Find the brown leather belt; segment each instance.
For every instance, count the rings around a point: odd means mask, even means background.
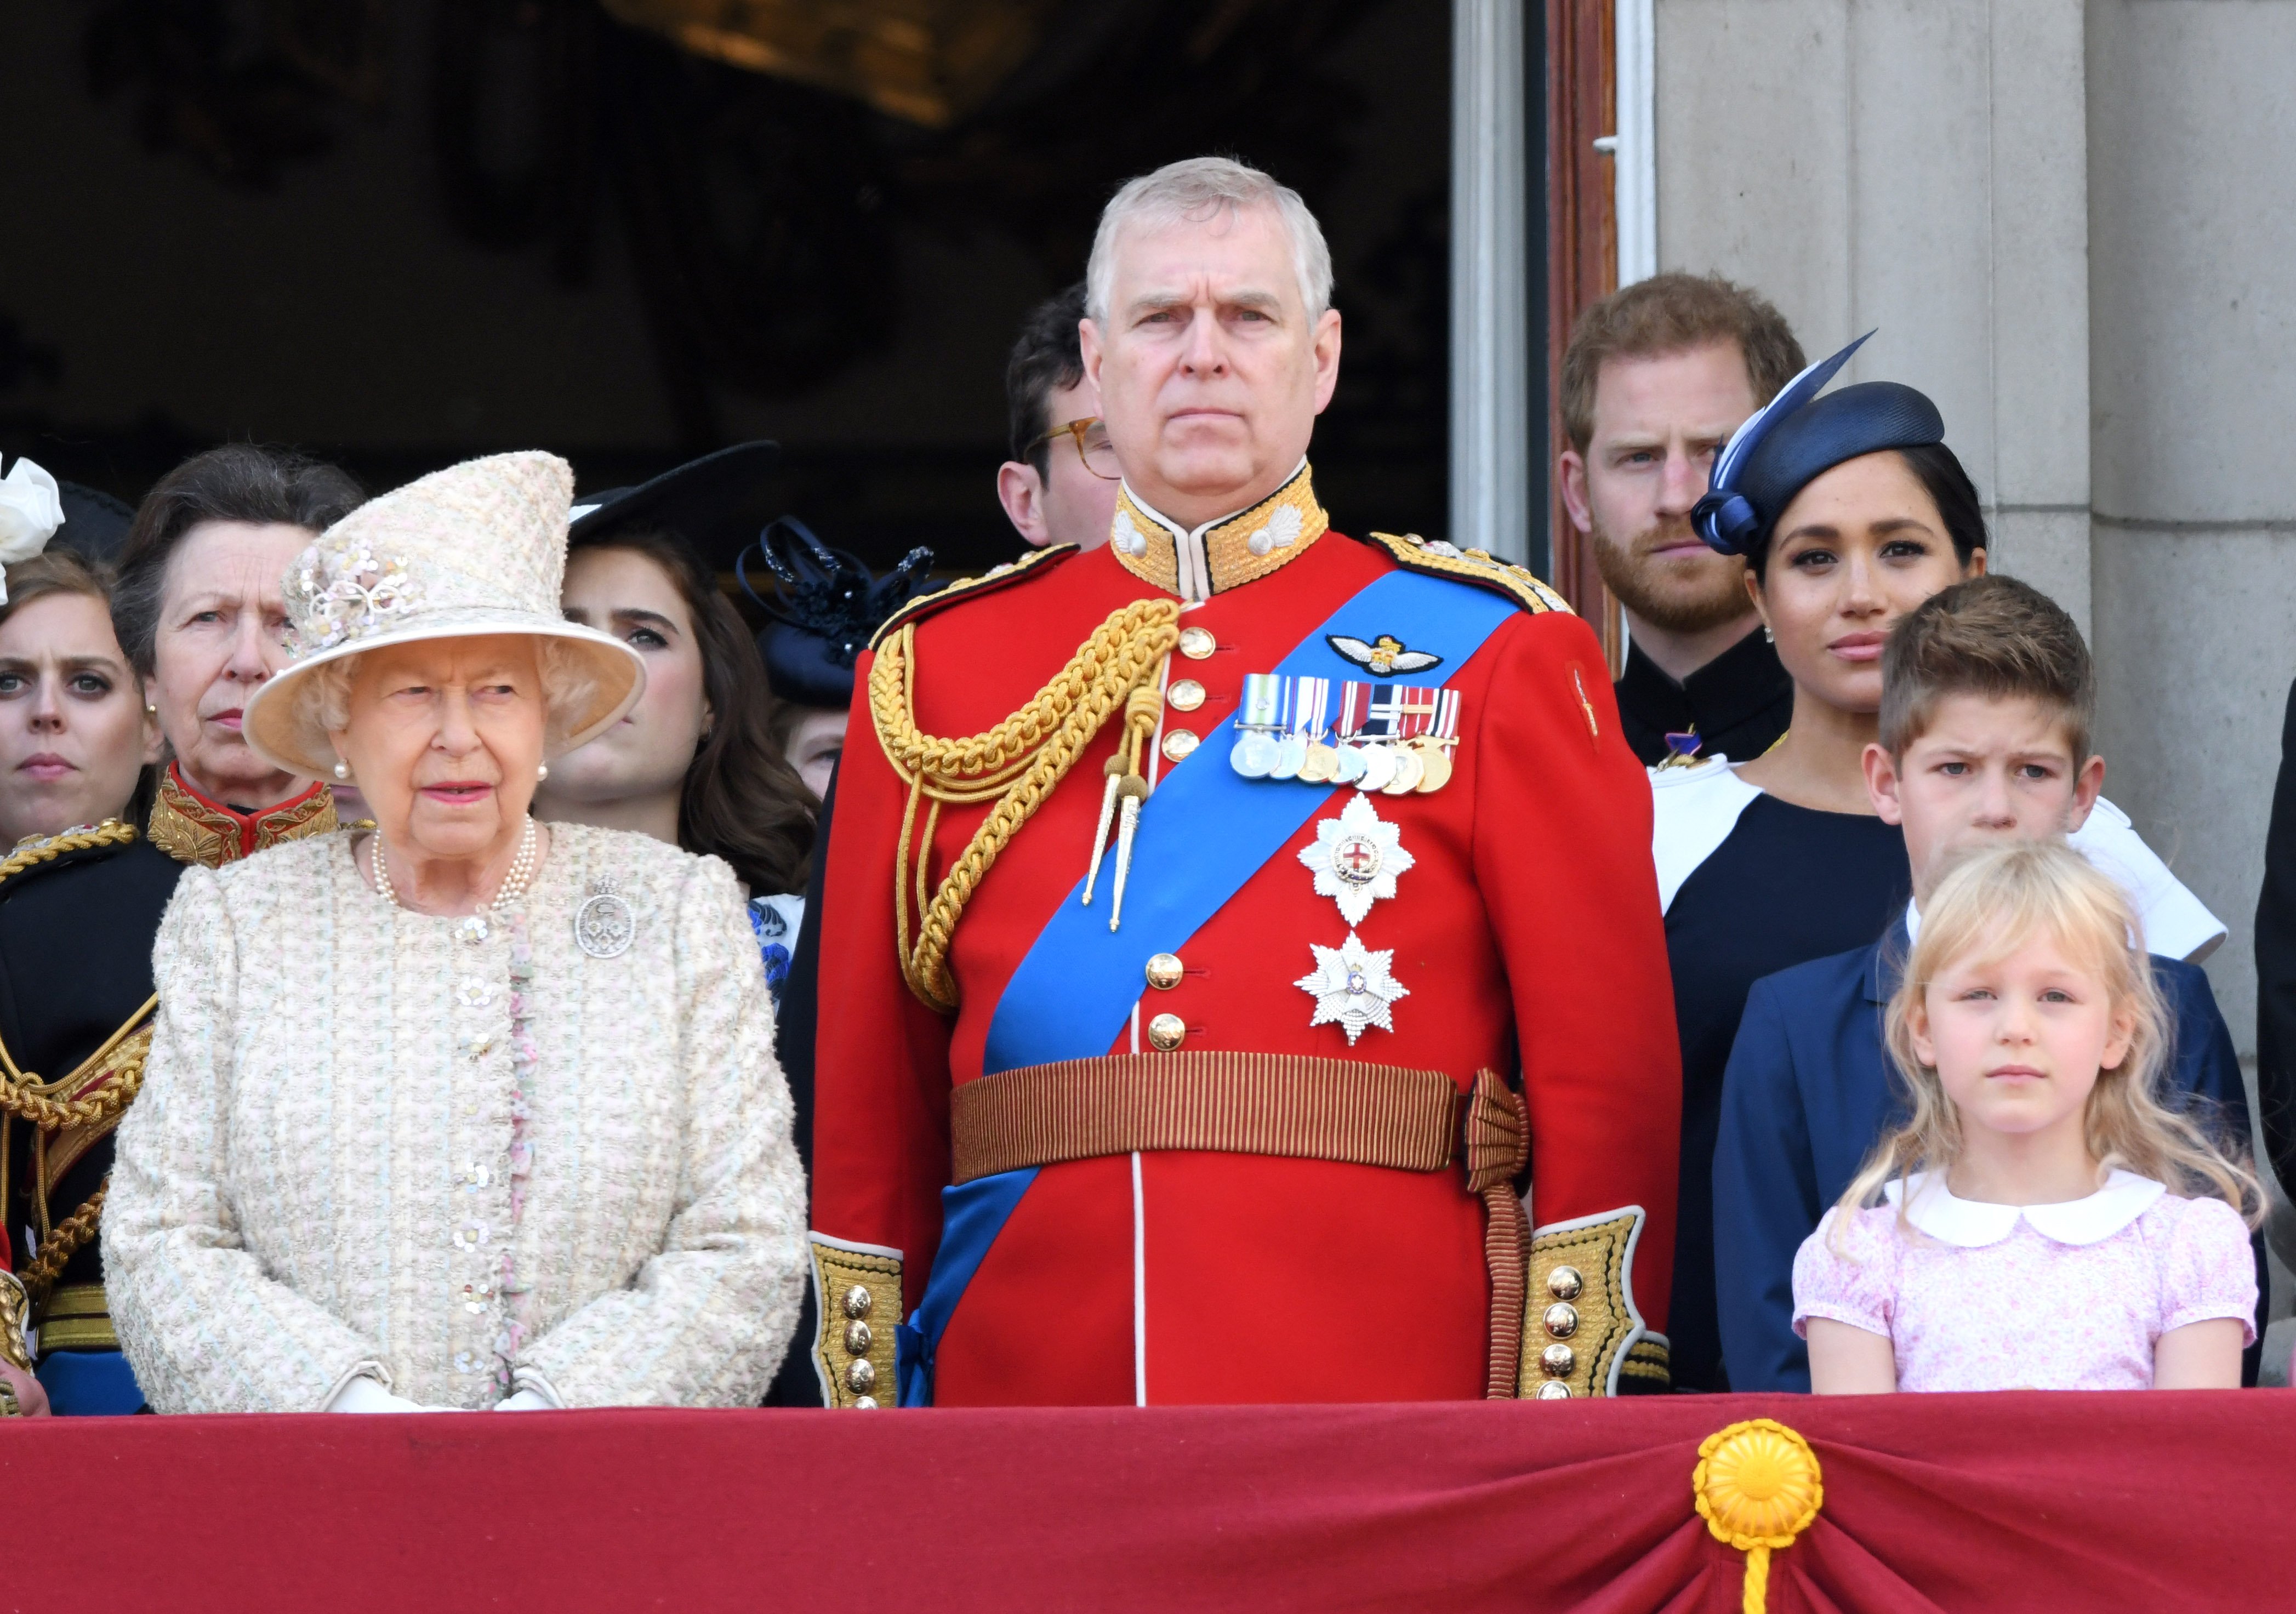
[[[1196,1151],[1308,1159],[1431,1174],[1464,1159],[1467,1189],[1485,1200],[1486,1252],[1493,1289],[1488,1395],[1506,1398],[1516,1394],[1529,1245],[1528,1224],[1513,1184],[1529,1160],[1529,1135],[1523,1100],[1491,1072],[1482,1070],[1467,1095],[1443,1072],[1317,1058],[1209,1050],[1070,1061],[1017,1069],[958,1086],[951,1093],[953,1178],[957,1184],[1003,1172],[1135,1151]]]

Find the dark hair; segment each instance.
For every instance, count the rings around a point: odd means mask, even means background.
[[[109,607],[116,586],[116,575],[110,562],[53,545],[37,556],[5,567],[6,600],[0,603],[0,624],[4,624],[16,611],[42,597],[62,594],[85,596]],[[157,788],[159,765],[147,765],[139,771],[137,784],[121,815],[130,823],[142,823]],[[141,691],[142,675],[130,664],[129,671],[139,687],[131,693],[139,705],[145,700]]]
[[[1806,365],[1803,351],[1782,314],[1760,295],[1714,274],[1700,275],[1671,271],[1626,286],[1585,309],[1573,327],[1561,368],[1561,411],[1569,441],[1582,455],[1592,438],[1600,367],[1610,358],[1656,357],[1720,342],[1734,343],[1744,362],[1756,405],[1766,404]]]
[[[115,632],[132,665],[147,679],[154,674],[156,632],[169,561],[185,534],[202,522],[217,521],[293,525],[317,535],[365,501],[361,487],[343,471],[296,452],[250,444],[230,444],[193,455],[163,477],[145,496],[135,513],[119,559],[119,578],[111,600]]]
[[[739,613],[719,590],[716,578],[687,539],[663,528],[619,529],[572,547],[574,555],[618,549],[637,553],[654,562],[676,586],[690,612],[712,723],[685,774],[677,820],[679,845],[686,851],[724,858],[754,897],[803,891],[815,836],[810,792],[785,762],[770,730],[772,702],[760,655]]]
[[[1978,492],[1956,455],[1942,443],[1875,451],[1894,453],[1901,458],[1936,507],[1962,568],[1966,569],[1976,551],[1989,548],[1989,536]],[[1776,524],[1772,521],[1747,558],[1758,579],[1764,579]]]
[[[2028,583],[1997,574],[1961,581],[1931,597],[1897,623],[1884,646],[1878,739],[1894,758],[1928,730],[1941,700],[1970,693],[1988,699],[2029,698],[2061,715],[2076,767],[2090,754],[2096,695],[2093,660],[2077,625],[2066,611]]]
[[[1007,362],[1006,386],[1011,457],[1032,464],[1041,478],[1048,473],[1051,444],[1035,441],[1060,423],[1047,419],[1051,393],[1078,385],[1084,378],[1078,324],[1085,315],[1086,285],[1081,281],[1036,307],[1027,317]]]

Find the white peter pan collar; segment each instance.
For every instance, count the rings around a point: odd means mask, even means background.
[[[2099,1192],[2073,1201],[2020,1207],[1964,1200],[1949,1192],[1940,1174],[1916,1173],[1909,1178],[1906,1218],[1919,1231],[1950,1245],[1973,1249],[1997,1243],[2010,1235],[2021,1217],[2046,1237],[2063,1245],[2084,1246],[2102,1242],[2132,1224],[2168,1192],[2161,1183],[2115,1168]],[[1900,1184],[1894,1180],[1883,1184],[1884,1196],[1893,1206],[1900,1200]]]

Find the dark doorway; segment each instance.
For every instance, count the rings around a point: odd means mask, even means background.
[[[586,488],[632,481],[724,442],[770,436],[786,447],[786,504],[829,537],[882,561],[924,542],[957,570],[1002,559],[1017,546],[990,490],[1003,448],[1002,359],[1025,309],[1080,273],[1098,207],[1120,179],[1183,154],[1232,152],[1300,189],[1331,234],[1348,337],[1340,392],[1316,443],[1321,491],[1346,528],[1441,531],[1446,476],[1449,8],[1444,0],[1010,0],[939,8],[968,27],[1002,26],[1009,61],[979,50],[935,104],[854,72],[849,58],[741,67],[739,44],[672,38],[649,0],[66,0],[0,12],[11,90],[0,108],[19,231],[0,263],[0,447],[131,501],[181,455],[226,438],[293,442],[339,458],[377,489],[476,453],[542,446],[569,455]]]

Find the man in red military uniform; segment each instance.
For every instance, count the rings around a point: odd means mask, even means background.
[[[1643,771],[1623,744],[1597,640],[1529,573],[1444,543],[1332,532],[1304,455],[1340,362],[1327,250],[1298,196],[1238,163],[1201,159],[1134,181],[1111,202],[1094,250],[1084,351],[1126,479],[1109,545],[1056,549],[912,603],[886,625],[862,668],[829,848],[821,942],[813,1259],[823,1321],[814,1356],[832,1403],[978,1405],[1328,1401],[1598,1394],[1662,1388],[1680,1085]]]

